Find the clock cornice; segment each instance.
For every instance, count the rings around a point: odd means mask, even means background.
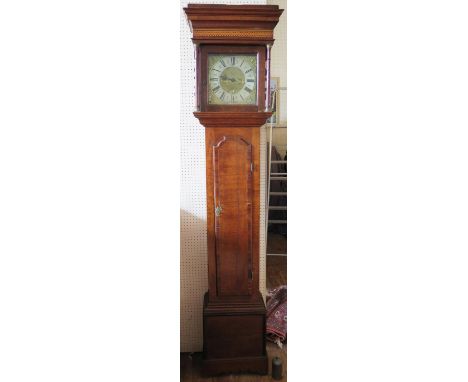
[[[283,10],[276,5],[231,5],[209,4],[189,4],[184,10],[188,20],[193,36],[192,41],[197,44],[201,43],[208,44],[261,44],[270,45],[274,43],[273,31],[278,22]]]

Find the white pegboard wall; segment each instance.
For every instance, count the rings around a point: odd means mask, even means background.
[[[191,32],[183,8],[189,3],[248,4],[266,4],[266,0],[224,1],[185,1],[180,1],[180,40],[181,66],[180,133],[180,183],[181,187],[180,202],[181,245],[180,262],[180,326],[181,352],[197,352],[202,350],[202,311],[203,295],[208,290],[206,227],[206,193],[204,129],[193,115],[195,104],[195,66],[194,49],[191,39]],[[265,163],[261,163],[261,195],[260,218],[261,222],[260,231],[260,290],[265,296],[266,290],[266,265],[265,220]],[[260,148],[262,162],[266,157],[266,135],[265,128],[261,128]]]
[[[287,91],[283,88],[287,88],[287,11],[287,0],[268,0],[266,4],[277,5],[284,10],[277,25],[275,26],[274,35],[275,41],[272,48],[271,59],[271,77],[280,77],[279,111],[280,123],[281,124],[285,125],[287,121]]]

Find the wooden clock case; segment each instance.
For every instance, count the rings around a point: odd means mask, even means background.
[[[265,339],[265,305],[259,289],[260,165],[260,128],[272,114],[268,111],[269,99],[269,84],[270,50],[273,43],[273,31],[283,11],[275,5],[236,5],[190,4],[184,9],[192,31],[196,57],[196,110],[194,114],[205,128],[207,209],[208,270],[209,291],[204,295],[203,316],[203,354],[202,373],[207,376],[232,372],[250,372],[264,374],[268,373],[268,361]],[[255,54],[257,58],[257,105],[210,105],[208,101],[208,54]]]

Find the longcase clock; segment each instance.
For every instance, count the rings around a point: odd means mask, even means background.
[[[274,5],[234,5],[190,4],[184,9],[192,31],[196,55],[196,110],[194,114],[205,128],[207,205],[208,273],[209,289],[204,298],[203,313],[203,358],[202,371],[206,376],[229,372],[250,372],[266,374],[268,370],[268,360],[265,341],[265,305],[259,290],[260,128],[271,115],[269,108],[270,49],[273,43],[273,31],[283,11]]]

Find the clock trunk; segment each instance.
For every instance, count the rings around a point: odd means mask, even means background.
[[[209,294],[212,301],[224,298],[235,298],[250,299],[258,290],[259,276],[258,272],[259,252],[259,161],[259,129],[253,128],[228,128],[221,127],[206,129],[205,138],[207,163],[206,168],[207,190],[207,211],[209,274]]]

